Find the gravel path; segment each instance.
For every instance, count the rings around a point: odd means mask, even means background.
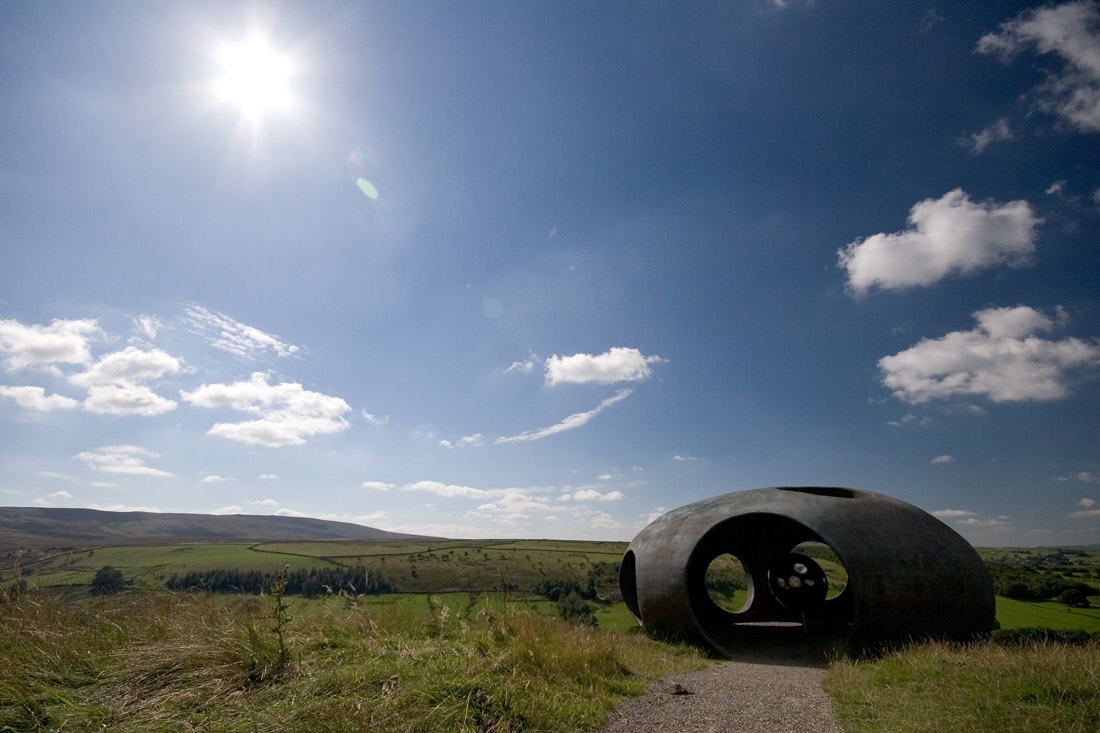
[[[669,676],[654,683],[645,695],[626,699],[611,715],[601,733],[639,733],[643,731],[729,733],[738,731],[772,733],[841,733],[832,716],[830,704],[822,689],[825,663],[803,657],[784,658],[755,657],[721,662],[698,672]]]

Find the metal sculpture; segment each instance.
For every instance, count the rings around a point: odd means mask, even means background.
[[[620,586],[625,602],[640,625],[653,637],[693,641],[730,656],[763,634],[805,634],[782,626],[797,626],[810,632],[844,636],[853,650],[928,636],[966,641],[989,632],[994,622],[994,593],[989,575],[977,552],[963,538],[933,516],[909,504],[874,492],[828,487],[775,487],[732,493],[693,503],[663,515],[640,532],[626,549],[620,572]],[[727,553],[737,558],[745,569],[748,599],[741,611],[727,611],[712,599],[706,587],[706,571],[714,559]],[[847,572],[847,584],[837,596],[828,598],[826,573],[812,557],[792,551],[804,542],[820,542],[831,548]]]

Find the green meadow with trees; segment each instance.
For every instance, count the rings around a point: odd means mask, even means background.
[[[655,678],[714,663],[696,648],[653,641],[639,632],[618,591],[618,563],[626,544],[541,540],[406,540],[33,548],[0,556],[0,731],[69,730],[422,730],[565,731],[598,729],[621,696],[642,693]],[[836,657],[830,665],[825,685],[844,730],[1010,730],[1090,731],[1100,729],[1100,550],[1076,548],[1022,549],[981,549],[997,590],[998,626],[991,639],[968,645],[922,642],[866,659]],[[713,598],[731,608],[743,602],[744,580],[737,562],[716,561],[708,578]],[[846,581],[842,565],[824,549],[804,548],[826,566],[835,589]]]

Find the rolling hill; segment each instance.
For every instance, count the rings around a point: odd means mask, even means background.
[[[265,515],[220,515],[140,512],[117,512],[86,509],[21,507],[0,507],[0,546],[58,546],[69,545],[178,543],[191,541],[212,542],[306,541],[321,540],[399,540],[417,538],[421,536],[386,531],[357,524],[308,518]]]

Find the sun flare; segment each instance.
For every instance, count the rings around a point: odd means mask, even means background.
[[[265,40],[254,37],[239,45],[225,48],[219,56],[222,73],[217,82],[217,89],[223,101],[238,105],[244,114],[255,117],[262,117],[264,113],[274,110],[286,110],[293,99],[289,84],[293,69],[287,57],[273,50]]]

